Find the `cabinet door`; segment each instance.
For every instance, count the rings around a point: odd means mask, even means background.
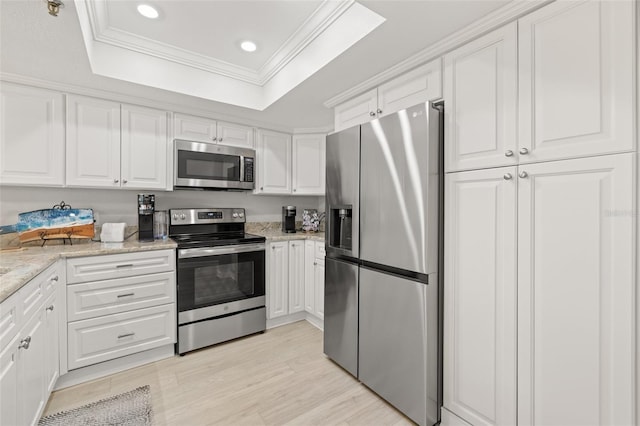
[[[444,407],[473,425],[516,425],[516,259],[517,169],[513,167],[502,168],[447,174],[445,180],[446,199],[444,313]]]
[[[289,255],[288,251],[289,247],[288,242],[272,242],[268,251],[269,260],[268,265],[268,281],[267,286],[268,318],[271,319],[288,314],[288,261]]]
[[[17,353],[18,381],[18,413],[19,419],[18,424],[29,425],[37,424],[38,419],[44,408],[45,402],[46,377],[45,370],[45,350],[46,344],[44,318],[44,309],[39,309],[24,326],[20,334],[21,343],[25,339],[30,339],[28,344],[24,343]]]
[[[101,187],[120,187],[120,103],[92,98],[68,95],[67,102],[66,168],[67,172],[66,182],[68,186]]]
[[[636,320],[633,297],[635,293],[634,278],[634,153],[552,162],[520,166],[518,215],[518,425],[584,425],[588,424],[625,425],[635,424],[633,393],[635,371],[634,360]]]
[[[232,123],[224,122],[217,122],[217,139],[218,143],[225,145],[254,149],[253,128]]]
[[[305,305],[305,269],[304,265],[305,257],[305,246],[303,241],[289,241],[289,255],[288,276],[289,280],[288,293],[288,310],[289,314],[297,312],[304,311]]]
[[[419,103],[442,98],[442,61],[440,58],[402,75],[378,87],[378,118],[401,110],[415,105]]]
[[[45,346],[44,350],[45,368],[45,396],[52,392],[59,375],[60,368],[59,365],[59,343],[60,307],[58,303],[57,293],[54,293],[48,298],[43,307],[44,311]]]
[[[302,195],[325,195],[325,189],[326,147],[326,138],[324,134],[310,134],[306,135],[293,135],[292,162],[293,177],[292,175],[293,194]]]
[[[0,351],[0,424],[5,425],[18,425],[18,385],[19,381],[17,363],[17,356],[19,340],[19,335],[15,335],[13,339]]]
[[[0,89],[0,183],[7,184],[49,186],[62,186],[64,182],[64,129],[63,114],[64,102],[62,94],[51,91],[11,84],[3,82]]]
[[[260,130],[259,133],[256,153],[257,157],[258,179],[256,187],[256,193],[288,194],[291,193],[291,136],[287,134],[265,130]]]
[[[174,116],[174,138],[193,141],[215,143],[217,140],[217,121],[201,117],[192,116],[176,113]]]
[[[324,259],[316,259],[314,263],[314,288],[315,292],[314,303],[315,301],[313,314],[321,319],[324,319],[324,273],[325,269],[324,264]]]
[[[517,164],[516,142],[517,64],[517,23],[512,23],[465,45],[446,55],[444,59],[445,139],[445,172],[513,165]]]
[[[167,112],[137,106],[123,105],[122,110],[122,187],[133,189],[167,189],[167,146],[168,142],[167,133]]]
[[[377,112],[377,89],[371,90],[334,108],[334,128],[336,132],[354,126],[364,123],[376,118]]]
[[[553,160],[627,151],[635,149],[634,126],[634,1],[558,1],[522,18],[519,23],[519,148],[529,152],[520,156],[520,163]]]
[[[305,244],[305,287],[304,291],[305,307],[305,311],[314,314],[315,310],[315,242],[306,239]]]

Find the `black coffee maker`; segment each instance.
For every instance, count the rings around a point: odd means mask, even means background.
[[[282,206],[282,231],[286,233],[296,233],[295,227],[296,206]]]
[[[154,241],[154,223],[155,201],[155,194],[138,194],[138,241]]]

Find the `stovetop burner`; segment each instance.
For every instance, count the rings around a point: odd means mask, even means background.
[[[179,248],[212,247],[228,245],[245,244],[264,242],[267,241],[265,237],[255,235],[246,233],[235,233],[217,234],[189,234],[175,235],[171,237],[177,243]]]
[[[169,237],[178,243],[178,248],[214,247],[218,246],[244,244],[265,242],[267,238],[245,233],[245,211],[241,208],[201,208],[199,209],[172,209],[168,212],[170,217],[169,232]]]

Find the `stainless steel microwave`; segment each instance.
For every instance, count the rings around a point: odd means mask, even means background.
[[[174,188],[228,189],[249,190],[254,189],[254,173],[255,151],[251,149],[182,140],[175,140],[174,147]]]

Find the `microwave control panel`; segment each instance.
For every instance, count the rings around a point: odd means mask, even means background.
[[[247,182],[253,182],[254,180],[254,159],[252,158],[245,158],[244,161],[245,162],[244,167],[244,181]]]

